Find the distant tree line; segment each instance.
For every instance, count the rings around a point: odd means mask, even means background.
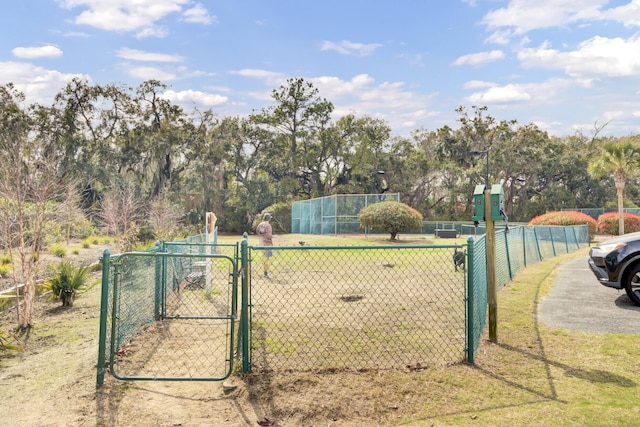
[[[272,93],[273,104],[245,117],[217,117],[212,110],[188,113],[162,96],[167,87],[159,81],[149,80],[134,88],[114,84],[103,86],[75,79],[56,95],[53,105],[26,104],[23,94],[10,85],[0,86],[1,169],[15,172],[15,163],[23,164],[26,172],[46,171],[46,182],[63,184],[60,189],[48,191],[54,202],[65,204],[68,215],[74,216],[76,206],[92,224],[119,235],[130,233],[154,236],[168,232],[163,214],[187,224],[201,224],[204,212],[215,211],[221,231],[240,232],[251,229],[254,214],[275,203],[336,194],[399,192],[401,201],[420,212],[426,220],[471,220],[473,186],[485,182],[486,157],[473,152],[489,152],[489,182],[504,185],[506,213],[511,221],[525,221],[546,211],[578,207],[616,207],[617,197],[611,175],[592,177],[588,170],[589,159],[600,155],[604,144],[622,140],[636,140],[637,136],[617,138],[599,136],[601,128],[595,127],[591,135],[550,136],[533,124],[521,125],[515,120],[497,122],[484,107],[458,108],[457,124],[434,130],[417,129],[408,136],[392,136],[392,129],[384,120],[351,114],[334,121],[332,115],[335,106],[304,78],[292,78]],[[640,187],[631,173],[625,187],[625,206],[634,207]],[[16,140],[28,145],[23,151],[15,151]]]

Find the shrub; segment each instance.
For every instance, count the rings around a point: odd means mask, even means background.
[[[602,214],[598,217],[597,228],[601,233],[615,235],[619,234],[619,220],[617,212],[610,212]],[[625,233],[628,233],[640,231],[640,216],[625,212],[623,217]]]
[[[11,255],[9,254],[2,254],[0,257],[0,265],[6,265],[11,264],[12,260],[11,259]]]
[[[4,277],[6,275],[11,271],[11,267],[10,264],[0,264],[0,277]]]
[[[60,244],[52,244],[50,248],[50,252],[55,256],[61,258],[65,256],[67,252],[67,251],[66,247]]]
[[[86,249],[91,247],[91,242],[89,238],[86,238],[81,241],[81,243],[82,247]]]
[[[81,254],[80,253],[80,249],[78,248],[73,248],[72,250],[72,254],[77,255]]]
[[[399,202],[391,201],[384,202],[376,203],[368,206],[360,211],[358,215],[358,220],[361,226],[390,233],[390,239],[395,240],[399,232],[404,231],[421,230],[423,217],[421,213],[407,205]]]
[[[590,215],[575,211],[556,211],[543,214],[533,218],[529,223],[529,225],[549,225],[562,226],[581,225],[588,224],[590,238],[593,238],[596,232],[596,222]]]
[[[85,291],[93,287],[88,282],[90,272],[90,268],[85,266],[77,266],[68,260],[64,260],[58,266],[54,273],[54,277],[43,284],[45,289],[51,291],[51,299],[61,299],[63,306],[72,306],[75,298],[78,292]]]

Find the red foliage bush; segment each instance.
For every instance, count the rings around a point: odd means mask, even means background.
[[[596,222],[590,215],[575,211],[553,211],[535,217],[529,221],[528,225],[549,225],[562,226],[581,225],[588,224],[589,231],[591,239],[595,235],[597,226]]]
[[[619,234],[619,221],[617,212],[610,212],[602,214],[598,217],[597,226],[601,233],[615,235]],[[624,212],[624,229],[625,233],[628,233],[640,231],[640,216]]]

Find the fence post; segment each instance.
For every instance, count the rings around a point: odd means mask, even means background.
[[[251,368],[251,363],[249,351],[250,344],[249,327],[248,285],[249,279],[248,240],[248,235],[245,231],[241,245],[241,270],[242,274],[241,295],[241,322],[240,320],[242,351],[242,373],[245,374],[250,372]]]
[[[521,227],[522,231],[523,252],[523,259],[524,267],[527,267],[527,243],[526,238],[527,234],[526,231],[526,227]]]
[[[162,301],[163,299],[163,285],[165,282],[165,272],[166,258],[155,256],[155,293],[154,316],[154,320],[160,319]],[[164,252],[163,247],[164,245],[157,241],[156,243],[157,252]],[[164,316],[164,309],[162,309],[162,313]]]
[[[543,258],[540,250],[539,241],[537,237],[536,227],[534,225],[533,230],[534,238],[536,246],[537,255],[538,257],[538,261],[541,261]]]
[[[513,279],[512,265],[511,264],[509,248],[508,241],[508,233],[506,230],[504,233],[504,238],[506,254],[507,263],[508,267],[509,279]]]
[[[105,249],[101,258],[102,266],[101,298],[100,309],[99,338],[96,389],[102,386],[104,382],[104,378],[106,370],[105,361],[107,324],[108,306],[108,293],[109,279],[110,257],[110,253],[109,249]]]
[[[553,253],[553,257],[555,257],[557,256],[554,239],[552,230],[551,226],[546,227],[548,228],[550,236],[552,247]]]
[[[466,338],[467,344],[466,348],[467,352],[467,362],[472,365],[474,364],[475,346],[475,300],[476,296],[474,290],[474,249],[473,238],[469,237],[467,240],[467,299],[466,301],[467,305],[466,309],[467,315]]]

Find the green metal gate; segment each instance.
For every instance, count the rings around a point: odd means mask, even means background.
[[[120,254],[111,258],[107,252],[103,258],[103,295],[101,311],[110,315],[101,316],[101,344],[98,367],[98,385],[102,384],[107,365],[115,378],[126,380],[199,380],[204,381],[223,380],[232,373],[236,345],[238,270],[236,256],[211,253],[192,254],[151,251]]]

